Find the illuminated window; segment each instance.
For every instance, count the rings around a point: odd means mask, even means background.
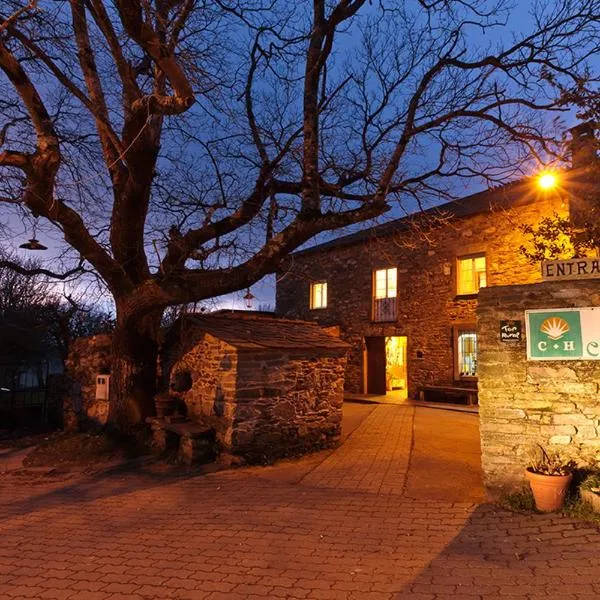
[[[486,259],[484,255],[471,256],[458,258],[457,263],[457,294],[462,295],[477,294],[480,288],[486,287],[487,283],[486,274]]]
[[[457,357],[456,373],[458,378],[477,377],[477,334],[474,329],[458,328],[456,338],[456,359]]]
[[[321,309],[327,307],[327,282],[317,282],[311,284],[310,289],[310,309]]]
[[[372,320],[378,322],[396,321],[397,317],[397,268],[390,268],[373,271],[373,297]]]
[[[397,268],[390,268],[375,271],[374,278],[374,299],[393,298],[397,296]]]

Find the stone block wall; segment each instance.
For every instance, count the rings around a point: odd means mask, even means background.
[[[487,212],[437,223],[421,223],[392,235],[355,244],[295,255],[277,283],[277,312],[284,316],[317,321],[324,325],[339,325],[342,338],[351,345],[346,372],[346,390],[355,393],[363,392],[363,360],[364,338],[371,336],[407,336],[409,396],[416,397],[419,387],[429,384],[453,382],[454,378],[453,325],[476,324],[477,296],[456,296],[456,257],[484,252],[487,260],[487,282],[489,286],[536,282],[540,280],[539,269],[528,263],[518,250],[524,239],[515,224],[520,223],[536,224],[543,216],[554,213],[564,214],[568,207],[551,197],[507,209]],[[372,274],[375,269],[398,268],[398,320],[392,323],[376,323],[371,320],[372,294]],[[310,310],[309,305],[310,284],[314,281],[328,281],[328,306],[324,309]]]
[[[493,496],[522,487],[525,483],[524,472],[530,453],[537,443],[573,458],[583,465],[600,456],[600,361],[527,361],[525,335],[525,310],[600,306],[600,287],[597,281],[568,281],[488,288],[479,293],[478,321],[479,342],[479,393],[482,460],[486,485]],[[500,342],[500,320],[514,320],[523,322],[523,340],[518,343]]]
[[[341,430],[345,361],[345,357],[341,354],[294,351],[256,353],[245,351],[239,354],[237,392],[231,441],[234,452],[256,459],[298,454],[335,445],[339,441]]]
[[[70,345],[68,358],[65,363],[66,389],[63,405],[64,415],[64,428],[71,431],[77,430],[81,427],[101,427],[106,423],[108,415],[108,401],[96,400],[96,375],[110,373],[111,351],[111,334],[101,334],[87,338],[77,339]]]
[[[217,430],[220,444],[226,448],[231,448],[232,425],[234,418],[237,376],[237,349],[207,333],[192,330],[185,333],[184,340],[187,351],[173,358],[172,363],[166,366],[171,383],[179,373],[190,373],[192,388],[179,394],[183,401],[189,418],[199,420],[210,420]]]

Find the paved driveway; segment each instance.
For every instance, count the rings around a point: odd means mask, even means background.
[[[473,501],[478,483],[450,486],[462,462],[470,479],[478,468],[472,463],[472,438],[442,478],[444,461],[453,436],[477,430],[472,416],[451,417],[403,406],[365,407],[362,415],[352,414],[355,429],[339,450],[265,468],[250,468],[198,476],[184,476],[158,469],[69,480],[40,482],[5,476],[0,483],[0,598],[61,598],[93,600],[206,599],[311,598],[357,600],[417,600],[509,598],[579,600],[600,597],[600,535],[596,528],[556,516],[519,516]],[[419,482],[419,468],[430,482],[436,472],[449,497],[435,499],[437,492]],[[430,428],[436,422],[457,425],[445,436]],[[463,489],[467,500],[459,501]]]

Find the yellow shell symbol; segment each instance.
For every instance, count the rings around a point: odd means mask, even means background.
[[[570,330],[569,326],[567,322],[563,319],[559,317],[550,317],[543,321],[540,327],[540,331],[548,336],[551,340],[558,340]]]

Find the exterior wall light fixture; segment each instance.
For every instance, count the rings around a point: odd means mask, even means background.
[[[545,171],[540,174],[538,178],[538,184],[541,189],[545,190],[549,190],[555,188],[558,182],[555,174],[551,172]]]

